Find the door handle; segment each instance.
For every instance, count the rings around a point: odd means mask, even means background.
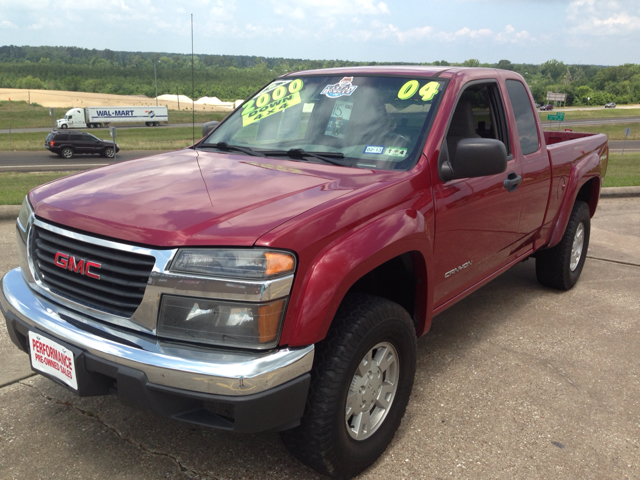
[[[507,177],[503,182],[504,188],[506,188],[508,192],[513,192],[522,181],[522,177],[514,172],[510,172]]]

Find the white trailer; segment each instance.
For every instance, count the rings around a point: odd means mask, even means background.
[[[146,126],[158,126],[161,122],[168,123],[168,108],[165,106],[119,106],[117,107],[96,107],[74,108],[66,112],[64,118],[57,120],[57,128],[61,129],[72,128],[96,128],[108,125],[112,123],[145,123]]]

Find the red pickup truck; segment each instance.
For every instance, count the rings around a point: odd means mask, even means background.
[[[240,432],[279,431],[293,455],[317,471],[340,478],[352,477],[372,464],[389,444],[403,416],[413,384],[417,338],[428,331],[433,317],[519,262],[535,256],[537,278],[543,285],[564,290],[572,288],[582,272],[589,242],[590,220],[595,212],[609,155],[605,135],[542,131],[532,97],[522,77],[512,72],[479,68],[401,66],[333,69],[286,74],[263,88],[195,145],[180,151],[117,164],[66,177],[30,191],[16,223],[21,265],[2,280],[0,303],[13,342],[30,356],[34,370],[82,396],[116,394],[125,404],[184,421]]]

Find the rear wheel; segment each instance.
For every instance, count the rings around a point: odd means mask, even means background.
[[[61,150],[60,155],[64,158],[69,159],[73,157],[74,153],[73,149],[68,147],[66,147]]]
[[[576,284],[581,274],[586,258],[590,235],[590,211],[588,205],[581,201],[576,201],[563,237],[559,244],[552,248],[540,251],[536,255],[536,273],[538,281],[545,286],[562,290],[569,290]]]
[[[368,295],[356,294],[345,299],[326,338],[317,347],[310,390],[304,415],[299,426],[281,434],[284,443],[291,453],[304,463],[319,472],[338,478],[351,478],[370,466],[384,451],[391,441],[405,412],[412,388],[415,373],[416,337],[414,325],[408,313],[400,306],[385,299]]]

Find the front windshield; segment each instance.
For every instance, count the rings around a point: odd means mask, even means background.
[[[301,76],[276,80],[246,102],[221,125],[203,142],[199,144],[198,148],[215,148],[219,145],[229,148],[238,147],[269,156],[285,155],[295,149],[294,159],[309,161],[322,161],[318,156],[324,155],[335,163],[351,167],[406,170],[414,165],[418,158],[427,125],[444,90],[444,82],[431,78],[356,76]]]

